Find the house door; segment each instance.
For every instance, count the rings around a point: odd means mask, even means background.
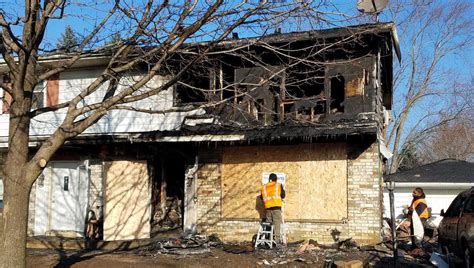
[[[197,217],[197,173],[198,165],[197,160],[194,166],[190,166],[186,171],[185,176],[185,184],[184,189],[185,194],[184,202],[185,200],[184,207],[184,211],[183,230],[186,232],[196,233]]]
[[[86,167],[79,162],[57,162],[52,164],[51,174],[52,182],[51,209],[51,230],[58,231],[70,231],[82,234],[84,230],[86,213],[87,201],[88,178]]]

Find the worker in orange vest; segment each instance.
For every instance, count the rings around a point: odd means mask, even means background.
[[[425,228],[426,222],[430,215],[429,214],[428,205],[425,199],[424,189],[418,187],[413,190],[412,194],[413,198],[411,203],[408,209],[408,217],[409,221],[404,222],[399,228],[407,233],[409,228],[412,239],[412,247],[418,246],[418,241],[415,241],[413,234],[413,228],[412,217],[413,211],[417,211],[416,212]]]
[[[269,175],[269,183],[263,185],[261,190],[261,194],[264,204],[266,211],[266,221],[270,223],[274,226],[274,232],[275,240],[277,244],[281,243],[281,235],[280,237],[282,218],[281,209],[282,205],[282,201],[285,197],[285,191],[280,183],[277,182],[277,175],[273,173]]]
[[[412,194],[413,198],[412,202],[409,208],[409,214],[410,218],[414,210],[416,211],[418,215],[424,226],[429,216],[428,206],[426,201],[425,198],[424,190],[422,188],[418,187],[413,190]]]

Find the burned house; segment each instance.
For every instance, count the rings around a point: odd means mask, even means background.
[[[387,23],[294,33],[278,33],[257,38],[233,39],[217,44],[209,43],[189,44],[170,63],[167,72],[151,80],[146,87],[156,87],[189,63],[188,55],[197,55],[203,48],[211,51],[205,59],[196,62],[182,75],[174,86],[136,104],[135,109],[111,111],[77,138],[68,141],[49,164],[34,186],[31,194],[29,234],[34,235],[54,235],[83,236],[86,212],[91,208],[104,216],[104,240],[120,240],[146,238],[157,232],[173,229],[216,235],[227,241],[251,240],[263,214],[259,196],[262,183],[271,171],[284,177],[287,196],[283,206],[286,235],[289,241],[311,238],[323,243],[350,236],[360,244],[379,241],[382,215],[382,165],[385,129],[392,100],[392,61],[398,46],[394,24]],[[84,59],[71,69],[44,83],[38,93],[41,106],[65,100],[82,89],[96,77],[107,62],[107,56],[92,56]],[[64,112],[58,111],[42,115],[33,122],[31,128],[33,148],[59,124]],[[6,122],[0,132],[2,147],[8,146]],[[0,120],[8,122],[7,108]],[[163,111],[159,113],[146,113],[145,109]],[[8,98],[4,95],[4,107]]]

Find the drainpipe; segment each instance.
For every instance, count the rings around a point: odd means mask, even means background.
[[[393,181],[387,181],[386,184],[387,188],[389,192],[390,209],[391,221],[392,237],[393,253],[394,263],[394,267],[397,267],[398,257],[397,239],[396,235],[395,216],[394,195],[395,182]]]

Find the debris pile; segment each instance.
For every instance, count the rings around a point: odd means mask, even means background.
[[[321,250],[321,248],[317,242],[317,241],[310,239],[310,240],[306,242],[306,241],[300,245],[297,251],[299,253],[310,252],[316,250]]]
[[[307,264],[312,264],[315,262],[301,258],[294,258],[286,259],[278,258],[270,261],[269,261],[265,259],[262,260],[257,262],[258,265],[266,265],[270,266],[277,265],[283,265],[288,264],[293,262],[297,262]]]
[[[206,236],[202,235],[197,235],[193,236],[179,238],[173,238],[161,240],[155,242],[150,245],[139,250],[138,254],[143,255],[149,255],[154,256],[162,254],[183,255],[192,255],[210,253],[210,248],[215,247],[219,247],[223,245],[220,239],[215,235]]]
[[[166,205],[165,210],[157,209],[154,216],[154,220],[156,224],[157,230],[162,231],[170,230],[176,228],[181,227],[182,216],[181,205],[181,200],[177,197],[168,197],[166,201]]]

